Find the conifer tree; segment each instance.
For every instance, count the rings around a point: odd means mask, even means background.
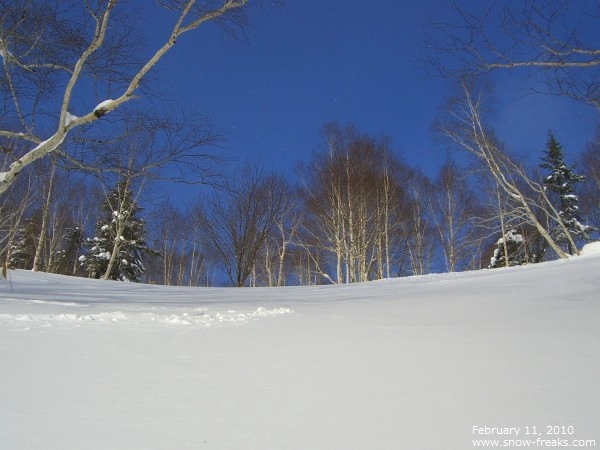
[[[513,228],[497,241],[493,256],[491,259],[489,268],[494,268],[507,267],[525,264],[527,263],[527,258],[525,250],[524,239],[522,235],[517,233]]]
[[[18,230],[10,247],[10,255],[8,261],[8,267],[15,269],[30,269],[33,262],[33,256],[30,238],[29,240],[25,229],[22,228]]]
[[[127,281],[139,281],[145,270],[142,260],[142,254],[158,254],[149,248],[144,239],[146,228],[145,221],[138,216],[142,209],[137,205],[127,180],[118,182],[115,188],[110,191],[103,205],[105,215],[97,224],[97,235],[93,238],[88,238],[84,244],[89,250],[80,259],[81,264],[91,277]]]
[[[575,192],[575,185],[585,180],[585,176],[576,174],[573,167],[569,167],[565,162],[561,145],[550,131],[544,154],[540,167],[549,171],[549,175],[544,178],[545,189],[553,194],[555,205],[565,226],[556,228],[552,231],[557,242],[567,242],[568,252],[572,255],[576,253],[577,249],[573,247],[565,232],[564,227],[574,242],[584,240],[589,240],[590,227],[581,223],[579,207],[579,199]]]
[[[56,257],[57,273],[68,275],[75,275],[77,268],[77,257],[84,243],[83,230],[77,226],[67,228],[63,236],[61,237],[65,244],[63,249],[58,251]]]
[[[8,267],[15,269],[30,269],[33,267],[33,263],[36,246],[33,236],[36,235],[37,225],[34,217],[26,220],[24,225],[18,229],[9,249],[10,250],[8,262]]]

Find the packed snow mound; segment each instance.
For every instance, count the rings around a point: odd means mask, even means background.
[[[589,256],[590,255],[600,255],[600,241],[595,241],[597,242],[592,242],[585,245],[584,246],[581,251],[581,255]]]
[[[263,318],[294,313],[293,309],[281,304],[256,303],[245,301],[244,296],[239,296],[234,305],[227,298],[233,290],[226,288],[182,288],[96,280],[20,270],[10,271],[10,280],[0,280],[0,325],[26,328],[58,326],[87,326],[105,324],[145,326],[160,325],[180,325],[200,327],[229,324],[245,324]],[[240,295],[244,290],[237,290]]]
[[[124,312],[120,311],[102,312],[86,314],[78,313],[36,314],[0,314],[0,325],[25,325],[29,327],[34,325],[43,326],[78,325],[82,322],[111,323],[126,323],[139,325],[146,324],[193,325],[209,327],[216,324],[233,323],[245,323],[263,317],[273,316],[292,313],[291,308],[275,308],[269,309],[259,306],[256,310],[248,312],[240,312],[233,310],[221,311],[210,311],[205,308],[198,308],[192,312],[170,313],[144,312]]]

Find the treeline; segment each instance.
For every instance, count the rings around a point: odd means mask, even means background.
[[[151,180],[126,171],[104,178],[73,170],[57,156],[41,160],[15,183],[0,205],[0,260],[9,268],[31,269],[59,274],[172,285],[199,286],[221,285],[244,286],[270,286],[351,283],[392,277],[478,269],[544,261],[557,256],[515,198],[505,191],[476,164],[460,165],[448,158],[432,179],[402,160],[386,138],[361,133],[355,126],[332,124],[323,127],[321,149],[299,164],[295,180],[248,163],[213,186],[202,186],[196,199],[162,199],[158,202]],[[529,179],[539,182],[567,226],[559,226],[545,208],[530,207],[536,219],[563,250],[571,254],[594,233],[591,224],[600,223],[600,142],[592,141],[575,165],[566,162],[559,141],[550,134],[547,143],[540,143],[540,164],[527,170]]]
[[[210,8],[194,8],[194,0],[177,12],[166,3],[156,2],[157,18],[164,7],[174,14],[154,50],[139,36],[158,36],[159,23],[138,20],[139,12],[125,3],[101,2],[92,8],[75,3],[67,8],[57,2],[5,2],[0,23],[0,54],[3,64],[0,81],[0,256],[3,269],[12,267],[72,275],[176,285],[233,285],[238,286],[343,283],[443,271],[458,271],[530,263],[577,254],[581,245],[596,232],[593,225],[600,223],[600,140],[597,135],[576,161],[567,161],[558,140],[551,135],[539,145],[539,162],[527,167],[514,158],[488,126],[485,101],[494,72],[535,68],[529,89],[568,97],[599,109],[598,44],[592,27],[573,26],[573,13],[593,18],[595,11],[581,12],[581,5],[550,1],[541,9],[534,3],[493,6],[482,15],[454,3],[448,14],[426,27],[423,62],[434,73],[461,86],[459,97],[448,99],[437,130],[462,151],[459,164],[442,160],[436,176],[428,176],[403,161],[385,138],[369,136],[351,126],[325,125],[321,150],[301,163],[294,179],[248,164],[226,178],[219,177],[220,161],[210,146],[220,140],[204,117],[186,108],[169,110],[165,103],[153,114],[161,83],[148,77],[154,66],[175,47],[186,46],[184,36],[213,21],[229,31],[244,30],[247,1],[228,1]],[[185,203],[156,195],[160,180],[205,186],[196,200]]]

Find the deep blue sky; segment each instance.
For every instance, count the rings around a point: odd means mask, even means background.
[[[434,139],[430,127],[447,92],[444,80],[425,77],[417,59],[423,50],[422,27],[432,15],[439,18],[447,1],[437,0],[404,1],[400,0],[288,0],[284,7],[267,6],[253,10],[245,39],[230,39],[210,25],[182,38],[160,66],[162,80],[168,74],[166,87],[172,97],[209,115],[217,130],[227,135],[223,152],[236,161],[258,159],[266,166],[290,172],[298,160],[306,160],[321,144],[319,133],[321,126],[327,122],[353,123],[363,132],[391,137],[393,145],[408,162],[432,176],[444,157],[444,146]],[[595,114],[588,108],[560,98],[537,96],[523,97],[512,76],[507,73],[499,84],[496,131],[517,152],[536,162],[545,144],[548,129],[552,129],[568,155],[581,151],[594,129]],[[480,3],[476,0],[460,1],[459,4]],[[158,30],[155,36],[159,40],[162,35]]]

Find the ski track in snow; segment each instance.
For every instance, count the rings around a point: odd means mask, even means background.
[[[248,312],[239,312],[235,310],[219,311],[210,311],[205,308],[198,308],[193,311],[176,313],[163,314],[151,311],[143,312],[137,312],[116,311],[92,313],[86,314],[69,312],[50,314],[33,313],[27,314],[0,314],[0,325],[24,326],[29,329],[33,326],[50,326],[73,325],[80,326],[84,323],[115,323],[184,325],[209,327],[217,324],[232,323],[242,324],[262,318],[293,313],[291,308],[278,308],[268,309],[260,306],[256,309]]]

